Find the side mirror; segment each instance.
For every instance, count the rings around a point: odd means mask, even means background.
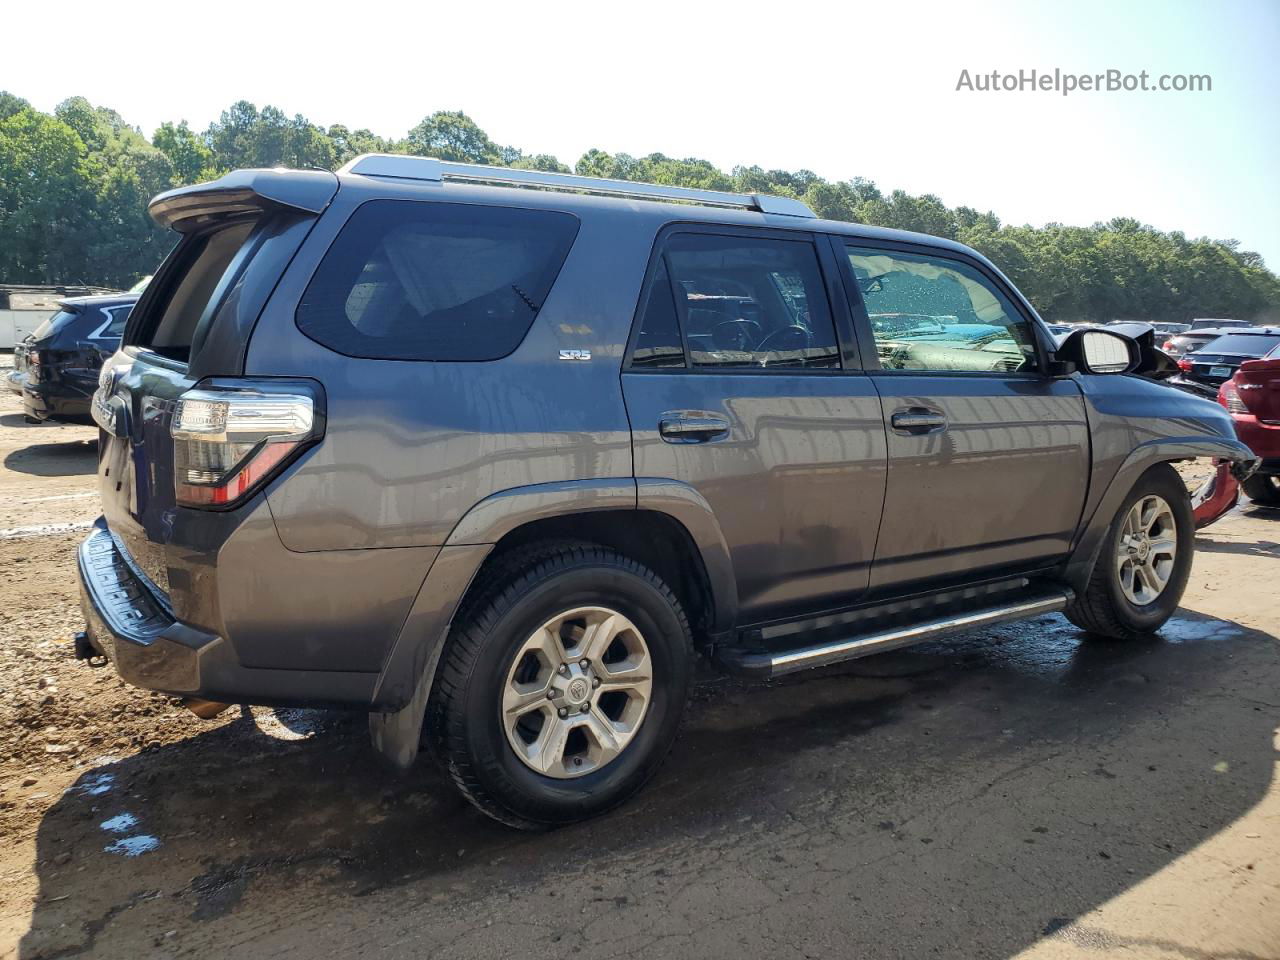
[[[1101,329],[1085,329],[1074,331],[1060,344],[1054,355],[1055,365],[1066,363],[1085,373],[1094,374],[1122,374],[1134,371],[1142,362],[1142,354],[1138,344],[1131,338]]]

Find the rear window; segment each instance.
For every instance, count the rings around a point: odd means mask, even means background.
[[[240,221],[182,241],[171,256],[175,258],[172,270],[167,262],[161,276],[164,286],[157,291],[157,299],[150,302],[141,328],[133,336],[133,343],[150,348],[157,353],[185,362],[189,359],[194,336],[201,319],[218,297],[219,291],[225,288],[223,281],[233,275],[236,258],[255,225],[255,221]]]
[[[1207,353],[1219,353],[1261,357],[1280,342],[1280,336],[1272,336],[1256,334],[1226,334],[1205,344],[1200,349]]]
[[[350,356],[374,359],[437,361],[485,361],[507,356],[523,340],[552,286],[577,233],[578,220],[571,215],[555,211],[415,201],[374,200],[359,207],[328,250],[297,309],[297,325],[308,336],[330,349]]]
[[[36,339],[43,339],[59,332],[78,316],[78,312],[67,310],[60,310],[44,320],[35,329],[31,335]]]

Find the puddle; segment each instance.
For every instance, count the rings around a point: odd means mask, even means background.
[[[120,839],[103,848],[105,852],[119,854],[128,857],[135,857],[147,852],[157,849],[160,845],[159,839],[153,836],[142,834]]]
[[[123,813],[100,823],[101,829],[114,833],[124,833],[128,831],[137,824],[137,818],[131,814],[127,813]]]
[[[72,787],[70,791],[77,794],[95,797],[105,795],[114,787],[115,778],[113,774],[105,773],[87,777],[80,783]]]
[[[1241,636],[1244,632],[1243,628],[1232,622],[1213,619],[1192,619],[1175,616],[1160,629],[1159,636],[1166,641],[1172,643],[1182,643],[1207,640],[1218,640]]]

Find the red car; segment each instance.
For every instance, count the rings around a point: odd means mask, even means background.
[[[1244,361],[1231,379],[1220,385],[1218,399],[1232,416],[1238,438],[1262,459],[1257,472],[1242,484],[1244,491],[1254,502],[1268,506],[1280,506],[1280,346],[1261,359]]]

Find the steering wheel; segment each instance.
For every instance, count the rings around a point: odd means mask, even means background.
[[[760,353],[766,353],[778,351],[792,351],[807,350],[812,346],[813,338],[811,333],[806,327],[796,324],[773,331],[756,345],[755,352]],[[761,364],[766,366],[769,361],[766,357]]]
[[[737,318],[719,322],[713,326],[710,334],[717,349],[750,352],[762,331],[760,324],[756,321],[743,318]]]

